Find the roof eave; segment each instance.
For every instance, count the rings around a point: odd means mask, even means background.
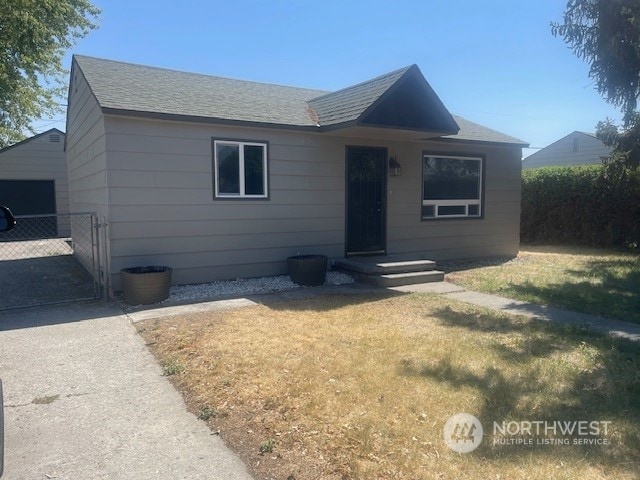
[[[450,137],[438,137],[436,138],[430,138],[424,140],[436,141],[449,143],[476,144],[482,145],[503,146],[523,148],[527,148],[531,145],[529,143],[516,141],[513,142],[509,141],[487,140],[469,139],[461,139]]]
[[[460,130],[429,130],[421,128],[417,128],[387,124],[362,123],[360,120],[353,122],[355,126],[366,128],[377,128],[384,129],[403,130],[411,132],[423,132],[426,134],[433,134],[438,137],[444,135],[453,135],[457,134]]]
[[[141,111],[107,107],[101,107],[102,113],[106,115],[134,117],[170,121],[177,121],[197,123],[250,127],[292,130],[316,132],[321,128],[313,125],[298,125],[263,122],[228,119],[216,117],[209,117],[158,112]]]

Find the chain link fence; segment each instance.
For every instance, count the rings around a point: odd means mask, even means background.
[[[16,227],[12,231],[0,233],[0,310],[100,298],[101,294],[99,279],[100,266],[98,253],[99,249],[98,227],[95,214],[90,213],[62,214],[34,216],[16,216]]]

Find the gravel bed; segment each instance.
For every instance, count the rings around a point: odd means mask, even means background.
[[[183,302],[198,301],[223,297],[231,297],[260,294],[279,292],[297,289],[306,288],[292,282],[287,274],[282,276],[266,277],[247,279],[239,279],[231,281],[222,281],[205,284],[186,285],[171,286],[169,298],[164,302]],[[325,284],[334,286],[354,283],[353,277],[340,272],[328,271]]]

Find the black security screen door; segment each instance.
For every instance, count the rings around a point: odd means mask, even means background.
[[[347,147],[347,179],[346,250],[348,255],[361,254],[376,254],[385,253],[386,197],[386,168],[387,150],[383,148],[353,147]]]

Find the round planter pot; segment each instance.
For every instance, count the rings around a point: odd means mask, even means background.
[[[305,286],[317,286],[322,285],[326,282],[327,260],[327,256],[323,255],[298,255],[287,258],[287,260],[290,278],[294,283]]]
[[[147,266],[141,267],[126,268],[121,270],[121,276],[124,299],[124,302],[130,305],[146,305],[160,302],[168,298],[171,281],[172,268],[163,266]]]

